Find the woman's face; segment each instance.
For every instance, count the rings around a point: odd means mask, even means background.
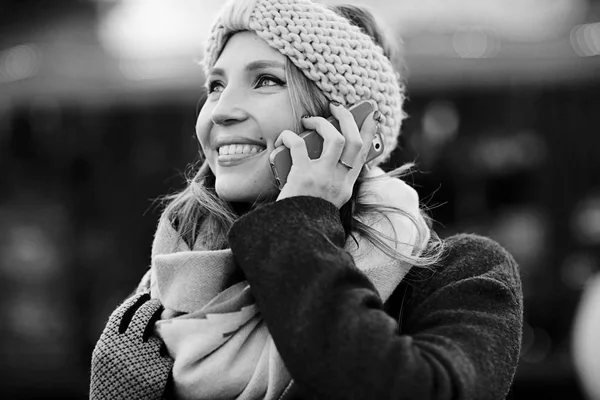
[[[274,148],[274,142],[282,131],[296,126],[286,80],[285,67],[285,56],[270,47],[252,32],[240,32],[231,37],[224,48],[222,53],[206,78],[208,90],[208,97],[197,119],[196,128],[197,137],[211,169],[216,178],[215,188],[218,196],[223,200],[235,202],[250,202],[275,195],[278,191],[269,165],[269,154]]]

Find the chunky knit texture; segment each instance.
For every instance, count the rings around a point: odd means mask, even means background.
[[[385,55],[383,49],[358,27],[325,6],[308,0],[235,0],[227,2],[212,28],[205,51],[204,66],[207,72],[214,66],[228,39],[233,33],[244,30],[254,32],[269,45],[290,59],[306,77],[315,83],[329,101],[336,101],[348,107],[362,100],[375,100],[382,115],[381,128],[385,149],[381,156],[372,161],[373,166],[387,160],[396,146],[402,120],[405,116],[403,111],[404,89],[400,82],[400,78],[389,59]]]

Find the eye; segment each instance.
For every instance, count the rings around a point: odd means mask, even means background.
[[[285,82],[273,76],[269,75],[262,75],[258,77],[255,87],[259,88],[263,87],[284,86]]]
[[[223,82],[219,80],[214,80],[209,82],[208,81],[207,89],[209,94],[213,93],[214,92],[220,92],[223,90],[224,86]]]

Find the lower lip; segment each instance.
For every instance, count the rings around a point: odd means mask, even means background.
[[[247,154],[242,154],[220,155],[217,158],[217,162],[219,166],[226,167],[239,165],[249,160],[253,159],[262,154],[267,150],[263,150],[257,153]]]

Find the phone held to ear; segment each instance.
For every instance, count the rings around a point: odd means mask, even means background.
[[[270,160],[271,168],[279,189],[282,189],[287,181],[287,177],[291,169],[292,162],[290,150],[282,144],[274,150],[270,155]],[[323,139],[315,130],[308,130],[298,135],[305,140],[309,158],[316,159],[320,157],[323,149]],[[370,100],[366,100],[356,104],[349,108],[359,129],[360,130],[367,116],[377,109],[374,101]],[[377,130],[366,159],[366,163],[372,160],[382,154],[384,147],[380,132]],[[340,129],[339,122],[334,116],[327,119],[339,132]]]

